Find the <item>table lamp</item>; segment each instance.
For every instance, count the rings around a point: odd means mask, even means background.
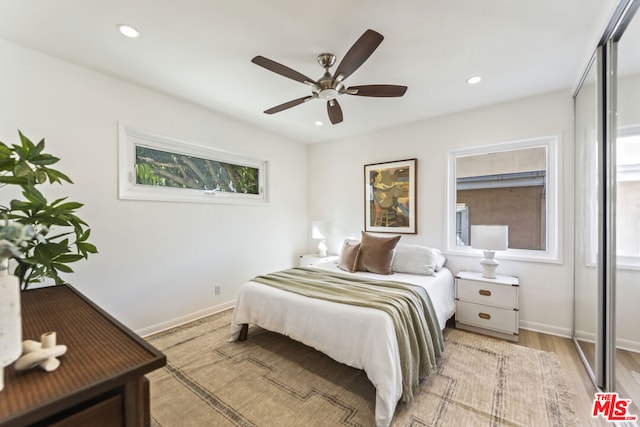
[[[480,262],[483,270],[483,277],[492,279],[496,278],[495,270],[499,264],[495,259],[495,251],[503,251],[508,249],[508,225],[471,225],[471,244],[473,248],[483,250],[484,259]]]
[[[318,249],[318,253],[320,257],[327,257],[327,247],[326,245],[324,228],[326,224],[326,221],[312,221],[312,239],[319,240]]]

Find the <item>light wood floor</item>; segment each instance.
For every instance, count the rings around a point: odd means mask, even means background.
[[[534,332],[520,329],[520,334],[519,345],[540,350],[556,353],[564,369],[567,376],[568,385],[575,395],[575,404],[578,417],[579,417],[581,426],[612,426],[613,424],[605,421],[600,417],[596,419],[591,417],[591,413],[594,396],[596,389],[592,382],[586,369],[583,364],[573,343],[570,339],[566,338]]]
[[[640,371],[640,353],[617,349],[616,352],[616,385],[615,387],[621,396],[632,400],[629,410],[632,414],[636,415],[640,414],[640,381],[635,377]],[[580,340],[580,345],[582,350],[590,364],[593,365],[595,358],[595,344]]]

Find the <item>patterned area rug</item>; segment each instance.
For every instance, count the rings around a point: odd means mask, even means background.
[[[231,311],[226,311],[147,338],[149,342],[167,355],[167,366],[150,374],[152,426],[374,426],[375,389],[362,371],[338,363],[323,354],[286,337],[251,326],[248,339],[242,343],[228,342]],[[416,398],[408,405],[398,404],[392,426],[569,426],[578,425],[573,404],[573,397],[567,390],[564,373],[555,354],[526,348],[508,342],[454,329],[445,329],[446,349],[438,372],[424,381]]]

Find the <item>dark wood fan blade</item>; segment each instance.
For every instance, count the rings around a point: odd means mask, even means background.
[[[349,76],[363,64],[381,43],[385,37],[373,30],[368,29],[354,44],[345,55],[335,71],[334,78],[334,87]]]
[[[313,96],[307,96],[305,97],[300,98],[290,101],[289,101],[264,111],[264,113],[269,114],[273,114],[293,107],[303,103],[311,99],[313,99]]]
[[[344,93],[357,96],[380,97],[400,97],[404,95],[407,89],[407,86],[395,85],[388,85],[378,84],[376,85],[372,85],[352,86],[347,88]]]
[[[255,64],[260,66],[268,70],[299,82],[311,85],[314,85],[315,83],[312,79],[290,68],[279,63],[264,57],[260,56],[255,56],[251,61]]]
[[[333,99],[327,101],[327,109],[330,120],[332,124],[336,124],[343,121],[343,115],[342,110],[337,100]]]

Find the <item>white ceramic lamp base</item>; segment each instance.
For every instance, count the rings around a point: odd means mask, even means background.
[[[321,241],[318,246],[318,253],[320,257],[326,257],[327,255],[327,247],[324,241]]]
[[[496,275],[495,271],[499,264],[495,259],[495,251],[483,251],[484,258],[481,263],[483,270],[483,277],[486,278],[495,279]]]

